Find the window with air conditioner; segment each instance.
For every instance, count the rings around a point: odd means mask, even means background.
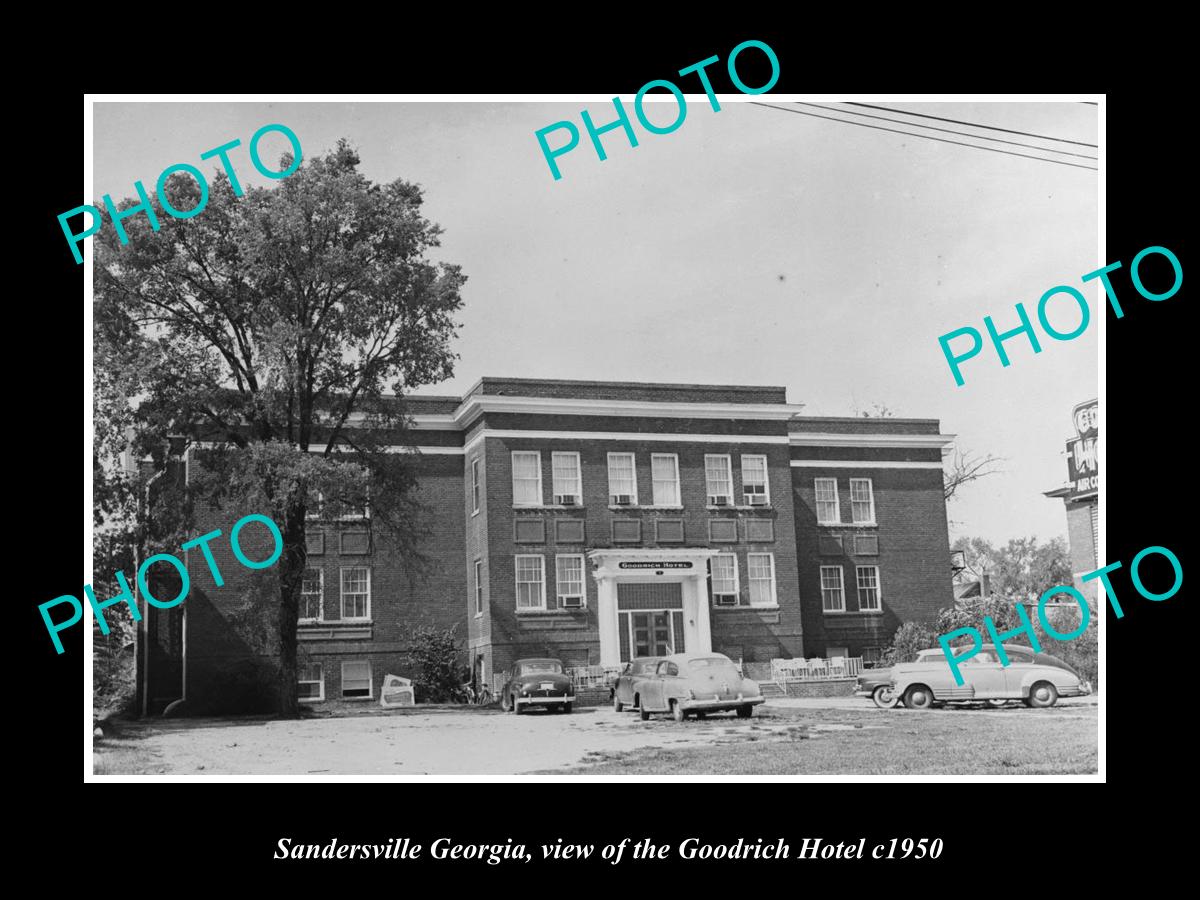
[[[584,559],[582,555],[558,555],[556,559],[556,575],[558,604],[562,608],[581,608],[586,605],[585,598]]]
[[[731,459],[729,455],[713,454],[706,454],[705,459],[706,491],[709,505],[718,506],[733,505],[733,489]]]
[[[580,457],[577,452],[553,452],[552,457],[553,491],[555,504],[567,506],[582,505],[582,495]]]
[[[608,463],[609,496],[611,505],[626,506],[637,504],[637,492],[635,462],[635,455],[631,453],[609,453],[607,457]]]
[[[739,594],[737,562],[736,554],[718,554],[710,559],[709,565],[710,571],[710,588],[714,605],[721,606],[737,606]]]
[[[769,491],[767,475],[767,457],[763,455],[743,455],[741,458],[743,493],[746,504],[753,506],[764,506],[769,505]]]

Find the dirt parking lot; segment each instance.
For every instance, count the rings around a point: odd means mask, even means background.
[[[1031,710],[1015,704],[1002,709],[950,708],[921,712],[877,709],[864,700],[778,700],[761,706],[749,721],[726,714],[679,723],[660,716],[643,723],[636,713],[616,713],[607,707],[578,709],[570,715],[535,713],[519,716],[488,709],[451,709],[295,720],[227,719],[125,721],[94,742],[93,762],[95,774],[248,775],[306,774],[435,775],[587,774],[785,774],[1056,773],[1096,771],[1097,698],[1062,701],[1050,710]]]

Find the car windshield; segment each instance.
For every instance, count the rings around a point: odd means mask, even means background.
[[[657,665],[657,660],[649,660],[634,664],[632,671],[634,673],[642,673],[654,671]]]
[[[719,657],[708,657],[688,660],[688,664],[692,669],[715,668],[719,668],[724,667],[733,668],[733,662],[727,658]]]
[[[554,661],[533,661],[521,663],[519,667],[519,674],[524,675],[547,674],[562,674],[562,668],[561,663]]]

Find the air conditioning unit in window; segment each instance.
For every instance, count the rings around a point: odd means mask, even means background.
[[[729,499],[725,496],[710,496],[708,499],[710,505],[719,506],[724,506],[729,505]]]
[[[576,596],[572,597],[560,597],[560,603],[563,608],[574,608],[578,609],[583,607],[582,597]]]
[[[758,493],[750,494],[745,494],[747,503],[752,506],[765,506],[767,503],[766,495]]]
[[[632,505],[633,500],[632,495],[613,495],[612,500],[614,505],[625,506]]]
[[[564,506],[572,506],[576,505],[576,499],[575,495],[555,495],[555,503]]]
[[[737,595],[733,594],[717,594],[714,598],[717,606],[737,606]]]

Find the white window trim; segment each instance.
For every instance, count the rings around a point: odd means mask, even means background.
[[[559,609],[564,608],[562,602],[564,598],[578,596],[580,600],[580,608],[587,609],[587,586],[585,558],[582,554],[555,554],[555,569],[557,605]],[[580,568],[580,595],[566,594],[561,593],[561,582],[559,578],[559,571],[560,561],[566,559],[578,560]]]
[[[341,618],[341,622],[364,623],[371,621],[372,594],[372,567],[368,565],[356,565],[339,567],[339,599]],[[367,574],[366,583],[366,604],[365,615],[360,617],[349,617],[345,615],[345,587],[344,572],[350,569],[365,569]]]
[[[821,477],[823,478],[814,478],[814,512],[817,516],[817,525],[838,525],[842,524],[840,514],[840,497],[836,478]],[[835,518],[832,520],[824,520],[820,519],[821,502],[817,490],[817,483],[822,482],[833,482],[834,488]]]
[[[852,525],[876,525],[876,515],[873,491],[873,480],[870,478],[852,478],[850,479]],[[868,497],[870,509],[869,519],[861,521],[854,519],[853,485],[855,481],[860,482],[865,481],[868,486]]]
[[[315,666],[320,670],[321,674],[319,681],[314,681],[309,679],[297,678],[298,685],[304,683],[310,684],[314,683],[318,683],[320,688],[318,697],[298,697],[298,702],[307,703],[323,702],[326,698],[325,693],[325,673],[323,663],[311,663],[310,666]]]
[[[483,613],[483,601],[482,568],[482,560],[477,558],[474,562],[475,596],[475,617],[481,617]]]
[[[619,509],[626,508],[615,504],[614,497],[618,495],[613,491],[612,463],[613,457],[629,457],[631,461],[632,490],[631,495],[631,506],[639,506],[636,464],[636,452],[622,452],[614,451],[607,453],[608,498],[610,506]]]
[[[324,571],[324,567],[307,567],[316,569],[319,575],[318,616],[317,618],[307,617],[298,617],[298,624],[308,624],[317,623],[325,621],[324,612],[324,598],[325,594]],[[303,586],[303,573],[302,575],[302,588]]]
[[[712,559],[720,557],[730,557],[733,561],[733,594],[735,598],[734,607],[740,605],[740,574],[737,554],[733,552],[725,552],[714,555]],[[725,608],[717,606],[716,599],[715,583],[710,583],[710,603],[714,608]],[[710,582],[712,581],[712,576],[710,571]],[[729,592],[721,592],[723,596]]]
[[[374,699],[374,678],[373,667],[370,660],[345,660],[341,662],[341,699],[347,701],[365,701]],[[365,696],[345,697],[345,667],[348,663],[352,664],[359,663],[365,663],[368,671],[368,689],[369,693]]]
[[[513,506],[523,508],[544,507],[544,491],[541,455],[541,451],[511,451],[511,457]],[[522,503],[517,500],[516,464],[515,459],[517,455],[534,455],[537,459],[537,501],[530,503]]]
[[[481,493],[480,468],[481,458],[477,456],[471,462],[471,483],[473,510],[472,515],[478,515],[480,511],[481,505],[480,501]]]
[[[823,613],[828,614],[837,614],[846,612],[846,594],[844,582],[844,572],[842,566],[820,566],[819,581],[821,593],[822,609]],[[841,607],[832,609],[826,608],[825,601],[825,585],[824,572],[827,570],[834,570],[838,572],[838,580],[841,598]]]
[[[651,453],[651,483],[653,508],[673,509],[682,508],[682,498],[680,478],[679,459],[677,453]],[[660,504],[654,493],[655,480],[654,475],[654,463],[655,459],[669,459],[673,461],[674,471],[675,496],[676,502],[672,504]]]
[[[751,586],[749,597],[751,607],[760,608],[778,607],[776,584],[776,575],[774,554],[769,552],[753,552],[747,554],[747,562],[748,582]],[[756,581],[761,581],[765,579],[754,579],[751,574],[752,570],[750,562],[751,557],[764,556],[768,558],[770,566],[769,584],[770,588],[770,600],[766,603],[755,603],[752,585]]]
[[[765,500],[765,505],[769,507],[771,503],[769,479],[768,457],[764,454],[741,454],[742,480],[742,488],[743,500],[746,500],[745,484],[746,486],[746,461],[749,459],[758,459],[762,461],[763,469],[763,484]]]
[[[514,597],[515,607],[518,612],[524,612],[542,610],[547,610],[547,597],[545,580],[545,557],[541,554],[516,554],[514,558],[514,575],[515,593]],[[529,558],[539,560],[541,592],[541,603],[537,606],[520,606],[520,585],[534,582],[520,582],[520,560]]]
[[[713,506],[711,498],[722,495],[712,493],[709,489],[708,470],[708,461],[711,459],[723,458],[726,462],[728,474],[728,492],[724,495],[727,499],[729,507],[734,505],[734,492],[732,460],[730,454],[705,454],[705,471],[706,501],[709,506]]]
[[[876,565],[856,565],[856,585],[858,597],[859,611],[865,613],[882,613],[882,585],[881,580],[880,567]],[[863,607],[863,588],[859,580],[859,570],[867,569],[874,570],[874,576],[877,606],[869,608]]]
[[[575,500],[575,506],[583,506],[582,473],[580,453],[572,451],[556,451],[551,453],[552,495],[556,504],[558,504],[557,496],[573,496]],[[575,467],[575,491],[571,494],[560,493],[555,482],[555,472],[554,461],[560,457],[574,457]]]

